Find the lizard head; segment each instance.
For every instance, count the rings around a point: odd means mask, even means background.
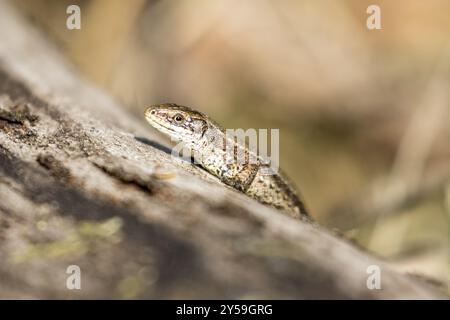
[[[166,134],[176,141],[181,141],[189,145],[195,145],[201,139],[208,128],[207,117],[203,114],[187,107],[174,104],[161,104],[159,105],[151,106],[146,109],[144,113],[146,120],[154,127],[158,130]]]

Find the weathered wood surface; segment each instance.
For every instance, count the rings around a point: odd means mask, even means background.
[[[172,158],[165,142],[143,120],[132,115],[110,98],[79,78],[50,44],[5,2],[0,4],[0,298],[446,298],[440,290],[415,278],[397,273],[387,263],[380,261],[320,227],[290,219],[225,186],[203,171],[180,159]],[[382,290],[370,290],[366,288],[367,267],[373,264],[380,265],[382,273]],[[67,290],[66,285],[66,267],[73,264],[81,267],[81,290]]]

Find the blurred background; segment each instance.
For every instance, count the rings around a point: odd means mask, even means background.
[[[52,40],[85,77],[118,99],[138,118],[146,105],[169,102],[191,106],[210,115],[226,128],[280,128],[281,166],[299,188],[313,217],[328,228],[337,230],[363,247],[393,263],[400,270],[437,281],[449,289],[450,282],[450,2],[445,0],[413,1],[315,0],[249,1],[225,0],[185,0],[181,1],[149,0],[97,0],[93,1],[37,0],[16,0],[13,4]],[[81,7],[81,30],[68,30],[66,9],[72,3]],[[367,30],[367,6],[377,4],[381,9],[381,30]]]

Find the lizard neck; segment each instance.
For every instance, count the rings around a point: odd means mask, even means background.
[[[210,127],[199,141],[194,151],[194,158],[202,167],[225,183],[234,187],[242,191],[246,190],[253,180],[259,167],[259,162],[250,162],[250,152],[241,144],[234,141],[234,139],[227,137],[223,130],[220,130],[220,128]]]

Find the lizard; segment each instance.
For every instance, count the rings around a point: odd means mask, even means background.
[[[244,144],[227,135],[225,130],[217,123],[205,114],[188,107],[170,103],[148,106],[144,112],[145,118],[150,125],[162,133],[167,135],[174,141],[181,142],[184,147],[195,154],[194,159],[201,167],[224,183],[253,198],[264,204],[280,209],[282,213],[297,219],[303,219],[309,217],[304,205],[294,188],[283,173],[272,170],[266,160],[257,155]],[[238,152],[244,155],[244,161],[229,162],[230,151],[233,158]],[[251,157],[255,161],[249,161]]]

